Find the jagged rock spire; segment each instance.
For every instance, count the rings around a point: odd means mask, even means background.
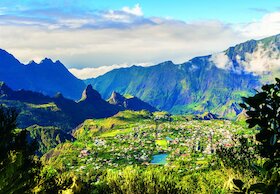
[[[57,92],[54,97],[55,98],[64,98],[63,94],[61,92]]]
[[[88,100],[86,101],[98,100],[102,99],[100,94],[95,90],[93,89],[92,85],[88,85],[84,91],[83,90],[82,96],[80,100],[81,101],[83,101]]]
[[[114,91],[113,91],[111,95],[111,96],[108,101],[109,101],[110,104],[118,105],[122,105],[126,99],[125,97],[118,93]]]

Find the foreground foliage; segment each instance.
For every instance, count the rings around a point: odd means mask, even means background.
[[[1,193],[29,193],[31,189],[35,186],[37,174],[40,167],[38,166],[39,162],[34,161],[34,153],[36,146],[33,142],[27,142],[27,130],[16,131],[16,124],[17,112],[13,109],[4,108],[1,105],[0,110],[0,178],[0,189]]]
[[[280,80],[276,79],[278,83],[262,87],[263,91],[252,97],[244,98],[244,103],[240,105],[247,111],[249,130],[244,124],[225,120],[194,120],[184,116],[172,116],[164,112],[156,112],[152,114],[145,111],[125,111],[107,119],[88,119],[74,130],[72,134],[76,139],[73,141],[59,142],[59,138],[49,142],[43,141],[39,150],[48,151],[40,158],[44,167],[37,166],[33,157],[34,150],[29,149],[31,144],[24,141],[17,141],[18,136],[22,140],[26,137],[25,130],[14,130],[16,126],[14,121],[16,117],[13,112],[3,112],[1,118],[8,121],[3,129],[3,138],[7,140],[0,143],[4,160],[1,163],[1,173],[5,174],[2,179],[0,191],[15,193],[22,191],[28,191],[36,193],[104,193],[120,194],[143,193],[147,194],[200,193],[279,193],[280,172],[279,163],[279,124]],[[34,125],[31,129],[31,136],[41,136],[37,134],[46,134],[51,137],[57,137],[56,128],[49,133],[45,133],[44,128]],[[153,161],[154,156],[165,155],[165,161],[158,163]],[[11,151],[20,155],[14,158],[10,156]],[[17,180],[12,176],[22,173]],[[25,142],[20,144],[21,150],[17,147],[17,142]],[[16,158],[20,163],[12,162]],[[17,187],[12,184],[14,179]],[[20,167],[25,164],[24,169]]]
[[[246,109],[249,117],[250,118],[246,120],[250,128],[257,126],[260,132],[256,136],[256,140],[259,142],[258,149],[265,162],[260,165],[255,165],[255,167],[262,177],[264,178],[263,181],[253,185],[252,184],[248,191],[264,192],[271,193],[275,193],[280,192],[280,79],[276,78],[276,83],[263,86],[261,91],[252,97],[244,98],[244,104],[241,104],[242,107]],[[244,189],[243,188],[240,184],[240,189]]]

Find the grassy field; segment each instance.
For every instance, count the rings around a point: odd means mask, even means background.
[[[155,140],[156,145],[164,147],[167,147],[168,143],[167,140]]]
[[[117,135],[126,134],[134,131],[130,128],[128,128],[126,129],[113,130],[106,132],[102,133],[99,137],[103,138],[106,137],[115,137]]]

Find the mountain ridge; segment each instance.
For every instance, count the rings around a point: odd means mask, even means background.
[[[18,122],[20,128],[24,128],[28,127],[32,125],[38,125],[43,127],[54,126],[64,130],[69,131],[73,129],[85,120],[90,119],[106,118],[114,115],[121,111],[129,109],[125,107],[120,107],[112,104],[102,99],[100,94],[89,85],[84,90],[80,101],[74,101],[70,99],[65,98],[60,92],[53,97],[47,96],[40,93],[26,90],[19,90],[15,91],[8,87],[4,82],[0,82],[0,104],[7,106],[16,108],[19,113]],[[139,109],[145,109],[145,105],[139,104],[144,107]]]
[[[210,55],[196,57],[182,64],[175,64],[171,61],[166,61],[153,66],[148,67],[134,66],[125,68],[115,69],[99,77],[82,81],[73,76],[60,61],[52,61],[51,59],[45,58],[38,64],[33,61],[26,65],[21,64],[13,55],[4,50],[0,49],[0,80],[5,81],[13,90],[22,89],[34,91],[53,96],[58,92],[62,93],[66,98],[78,100],[83,89],[89,84],[101,94],[102,99],[108,99],[113,91],[123,94],[130,94],[158,109],[176,114],[201,114],[205,112],[209,112],[224,117],[232,118],[239,114],[242,110],[238,105],[241,100],[241,96],[246,96],[254,93],[254,89],[259,88],[262,84],[271,82],[273,77],[280,76],[280,34],[259,40],[250,40],[236,45],[221,52]]]
[[[274,76],[280,75],[279,71],[274,71],[274,69],[280,67],[278,63],[280,56],[279,47],[280,49],[280,34],[259,40],[250,40],[236,45],[216,54],[196,57],[182,64],[175,64],[171,61],[166,61],[157,65],[148,67],[130,67],[113,70],[96,78],[85,80],[85,83],[90,84],[101,93],[103,98],[109,98],[110,94],[114,91],[121,93],[128,93],[139,98],[157,108],[177,114],[183,114],[187,113],[200,114],[204,112],[212,112],[223,117],[234,117],[239,114],[242,110],[237,104],[241,101],[241,96],[246,96],[251,94],[264,83],[270,82]]]
[[[85,86],[84,81],[80,80],[70,73],[66,67],[58,60],[54,62],[48,58],[43,59],[39,64],[31,60],[27,65],[20,63],[13,55],[2,49],[0,51],[0,81],[3,81],[9,85],[13,89],[24,89],[43,93],[43,94],[52,96],[58,92],[62,93],[67,97],[73,99],[78,99],[80,94],[83,90]]]

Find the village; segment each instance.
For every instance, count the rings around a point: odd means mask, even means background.
[[[184,170],[189,170],[202,168],[211,164],[211,159],[219,146],[232,147],[235,134],[243,132],[244,128],[240,125],[227,120],[193,120],[187,121],[182,117],[179,119],[165,120],[155,123],[153,119],[144,119],[127,124],[118,125],[114,125],[113,129],[100,132],[88,128],[82,132],[72,146],[76,155],[72,155],[67,152],[64,154],[60,154],[59,158],[69,161],[64,168],[67,171],[75,170],[76,172],[85,173],[89,170],[116,169],[122,168],[128,165],[138,165],[143,167],[153,165],[164,165],[165,167],[176,168],[184,166]]]

